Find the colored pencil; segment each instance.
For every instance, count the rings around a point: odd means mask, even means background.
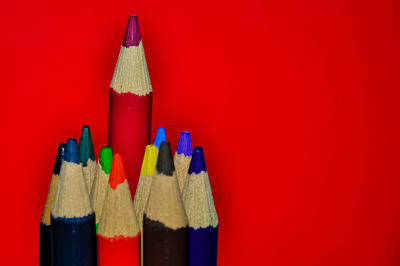
[[[140,175],[136,191],[134,198],[134,207],[136,215],[138,219],[139,226],[141,231],[141,265],[143,265],[143,216],[147,201],[150,191],[152,180],[154,173],[157,161],[157,149],[155,145],[147,145],[144,156]]]
[[[52,236],[52,250],[53,266],[97,266],[95,221],[95,216],[90,201],[89,196],[83,175],[82,165],[80,162],[78,148],[76,139],[68,139],[66,143],[65,153],[60,172],[59,180],[54,199],[51,212]]]
[[[119,153],[114,154],[107,193],[102,212],[102,219],[99,225],[97,236],[98,250],[98,266],[140,266],[140,232],[135,213],[127,179],[125,175],[122,159]]]
[[[39,254],[39,266],[51,266],[51,208],[56,190],[61,166],[63,157],[64,157],[65,144],[61,143],[58,147],[57,155],[56,158],[50,183],[41,219],[40,226]]]
[[[162,142],[160,147],[155,174],[152,183],[148,200],[143,219],[143,256],[144,266],[187,266],[188,260],[188,220],[184,208],[176,176],[171,149],[169,142]]]
[[[91,191],[90,196],[91,201],[96,217],[96,231],[97,231],[101,216],[101,214],[108,186],[110,172],[111,170],[112,160],[113,156],[111,147],[103,146],[101,149],[97,166],[96,172]]]
[[[90,194],[90,192],[93,183],[96,167],[96,162],[94,150],[93,145],[92,138],[89,126],[85,125],[84,124],[81,134],[79,144],[79,152],[80,160],[82,164],[83,168],[84,177],[86,181],[87,187]]]
[[[218,219],[214,203],[210,184],[205,162],[203,151],[202,147],[194,147],[193,155],[188,172],[189,174],[182,195],[189,223],[189,266],[217,266],[217,252],[218,230]]]
[[[147,145],[146,148],[143,160],[142,165],[140,176],[137,187],[134,200],[134,206],[140,227],[142,227],[143,217],[144,211],[150,191],[152,180],[154,173],[157,161],[157,150],[155,145]]]
[[[156,135],[154,139],[154,144],[157,148],[157,153],[160,148],[161,143],[165,141],[167,141],[166,136],[165,128],[161,127],[160,126],[157,130]]]
[[[140,172],[142,155],[146,145],[150,144],[151,124],[152,89],[148,73],[146,61],[139,28],[137,16],[130,16],[114,74],[111,82],[110,89],[109,126],[108,145],[116,152],[120,153],[123,158],[127,177],[131,191],[135,191]]]
[[[186,181],[186,178],[188,174],[188,170],[192,156],[192,148],[191,137],[189,132],[181,132],[178,143],[176,151],[174,157],[174,163],[176,168],[176,172],[180,190],[181,192],[183,189],[183,187]]]

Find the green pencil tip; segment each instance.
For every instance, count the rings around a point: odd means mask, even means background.
[[[95,162],[95,157],[93,145],[92,138],[90,130],[90,126],[84,125],[82,129],[82,130],[79,143],[79,148],[80,160],[83,165],[83,166],[87,166],[87,161],[90,159]]]
[[[102,146],[101,149],[99,157],[99,162],[102,169],[106,174],[110,174],[112,164],[113,156],[111,147],[107,146]]]
[[[96,234],[98,231],[99,223],[96,223],[95,227],[96,225]]]

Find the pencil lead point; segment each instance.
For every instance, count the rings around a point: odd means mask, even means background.
[[[161,143],[157,162],[157,172],[161,174],[172,176],[175,169],[171,150],[170,143],[166,141],[165,141]]]
[[[65,150],[65,143],[61,143],[60,145],[59,143],[56,159],[53,170],[53,174],[59,175],[63,158],[64,158]]]
[[[192,148],[191,137],[189,132],[185,131],[186,132],[181,132],[178,143],[176,152],[178,153],[176,154],[183,154],[186,156],[192,156],[193,151]]]
[[[79,153],[78,149],[77,140],[74,138],[69,138],[66,143],[65,150],[64,159],[65,161],[74,163],[79,164],[80,162]]]
[[[93,144],[91,135],[90,128],[88,125],[84,125],[82,129],[82,130],[79,142],[79,153],[81,162],[83,166],[87,166],[87,162],[89,158],[90,159],[95,162],[95,158]]]
[[[112,150],[111,147],[107,146],[102,146],[101,149],[99,156],[99,162],[102,169],[106,174],[110,174],[113,158]]]
[[[138,21],[138,17],[135,15],[131,15],[129,18],[124,38],[123,43],[122,45],[127,48],[131,46],[138,46],[141,40],[141,36]]]
[[[157,130],[156,135],[154,140],[154,144],[158,149],[159,150],[160,150],[160,146],[162,142],[167,141],[166,136],[165,128],[161,127],[160,126]]]
[[[154,173],[157,161],[157,149],[155,145],[147,145],[146,147],[141,170],[140,177],[143,177],[147,175],[153,175]]]
[[[112,166],[111,168],[109,182],[111,188],[115,190],[119,184],[123,183],[126,178],[125,172],[124,170],[123,161],[121,156],[119,153],[115,153],[113,156]]]
[[[203,171],[207,172],[204,155],[203,150],[203,148],[199,146],[194,148],[192,157],[189,168],[188,173],[191,174],[193,173],[198,174],[202,171]]]

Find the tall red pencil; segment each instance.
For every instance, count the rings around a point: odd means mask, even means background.
[[[113,77],[111,82],[110,91],[109,128],[108,141],[114,152],[120,153],[124,161],[128,181],[131,191],[136,191],[136,186],[140,172],[142,158],[146,145],[150,144],[151,124],[152,89],[149,76],[143,47],[140,34],[137,16],[130,16]]]

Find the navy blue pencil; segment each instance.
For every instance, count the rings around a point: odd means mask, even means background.
[[[182,194],[184,204],[188,219],[189,227],[188,240],[189,238],[188,248],[189,266],[217,266],[217,260],[218,225],[218,219],[214,203],[210,184],[205,162],[203,151],[202,147],[194,147],[192,158],[188,172],[188,177],[184,186]]]
[[[76,139],[68,139],[66,143],[65,153],[60,172],[59,182],[57,188],[51,212],[52,238],[53,266],[97,266],[97,261],[95,215],[90,202],[88,191],[83,175],[82,164],[80,161],[77,143]]]

